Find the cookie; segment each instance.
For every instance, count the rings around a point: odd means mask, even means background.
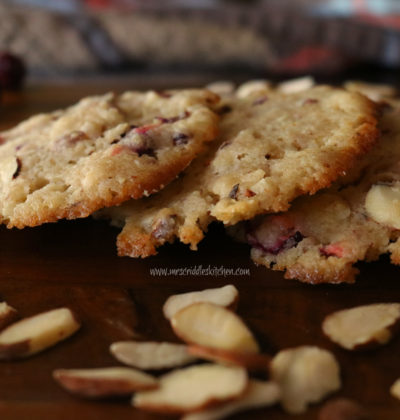
[[[393,264],[400,264],[400,102],[385,110],[380,124],[382,136],[377,145],[345,178],[339,180],[329,189],[322,191],[311,197],[300,197],[293,205],[289,211],[275,215],[264,216],[247,223],[245,228],[247,240],[252,245],[251,256],[256,263],[273,269],[285,271],[285,277],[309,283],[327,283],[353,282],[358,272],[354,264],[358,261],[370,261],[378,259],[381,254],[390,253]]]
[[[34,226],[64,218],[70,219],[87,216],[102,207],[116,205],[130,198],[138,198],[152,194],[162,188],[177,176],[203,148],[205,143],[216,138],[218,116],[209,109],[218,102],[218,96],[205,90],[191,90],[141,93],[137,92],[127,92],[121,95],[110,94],[86,98],[70,108],[32,118],[11,130],[1,133],[0,158],[0,220],[9,227]]]
[[[366,151],[377,138],[375,107],[369,100],[359,94],[323,86],[288,95],[276,92],[257,91],[242,98],[226,99],[219,109],[221,116],[219,138],[212,143],[208,151],[194,161],[181,177],[159,193],[149,198],[135,202],[131,201],[119,207],[107,209],[98,216],[111,218],[114,224],[124,227],[117,241],[119,255],[146,257],[155,254],[157,247],[176,238],[196,249],[210,222],[217,219],[228,225],[250,218],[262,213],[286,210],[294,198],[302,194],[315,192],[328,185],[352,164],[358,155]]]

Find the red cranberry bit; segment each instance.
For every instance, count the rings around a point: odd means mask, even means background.
[[[334,256],[340,258],[344,257],[344,251],[343,247],[337,244],[330,244],[320,248],[319,250],[321,254],[322,255],[326,257]]]
[[[183,119],[187,118],[190,114],[189,112],[185,111],[177,116],[169,118],[161,117],[160,116],[154,117],[163,124],[175,123],[176,122]]]
[[[22,167],[22,163],[20,158],[16,157],[17,167],[12,177],[12,179],[16,179],[19,175],[21,171]]]
[[[26,69],[24,64],[21,59],[14,55],[10,53],[6,52],[0,52],[0,87],[7,90],[7,89],[14,90],[20,88],[26,73]]]
[[[140,145],[116,145],[111,152],[111,156],[115,156],[118,155],[123,152],[132,152],[138,154],[139,157],[143,155],[148,155],[152,157],[155,157],[154,150],[151,148]]]
[[[126,146],[121,145],[117,145],[119,146],[114,147],[111,152],[111,156],[114,156],[119,155],[119,154],[127,149]]]
[[[254,106],[255,105],[260,105],[264,103],[268,100],[268,97],[266,96],[262,96],[264,97],[261,97],[253,101],[252,105]]]
[[[250,189],[246,189],[245,194],[246,197],[250,198],[256,195],[256,193],[255,193],[251,190]]]
[[[305,237],[296,227],[294,223],[290,218],[283,215],[269,216],[264,222],[260,224],[248,223],[246,228],[247,238],[249,244],[265,253],[276,255],[283,251],[297,246]]]
[[[132,130],[138,134],[146,134],[148,131],[153,129],[159,127],[160,124],[147,124],[149,125],[144,125],[140,127],[136,127]],[[127,133],[124,134],[124,135],[125,136]]]
[[[178,121],[179,117],[163,118],[165,117],[163,117],[158,116],[154,118],[162,123],[162,124],[173,123],[177,121]]]
[[[159,97],[164,98],[171,98],[172,96],[172,94],[161,90],[157,90],[159,91],[155,91],[155,92]]]
[[[6,141],[4,137],[0,136],[0,145],[4,143],[6,142],[4,141]]]
[[[77,143],[84,140],[88,140],[89,138],[87,134],[85,132],[77,130],[64,135],[57,139],[56,144],[69,147],[73,146]]]
[[[277,238],[274,244],[270,245],[271,246],[266,246],[259,241],[255,235],[248,234],[247,238],[250,245],[265,252],[273,255],[277,255],[281,252],[295,247],[305,238],[298,230],[293,235],[289,236],[282,236]]]
[[[173,136],[173,141],[174,145],[183,145],[188,143],[189,137],[187,134],[181,133],[175,133]]]
[[[315,104],[319,102],[317,99],[311,98],[309,98],[303,101],[303,105],[310,104]]]
[[[239,188],[239,184],[235,184],[229,194],[229,198],[234,199],[236,200],[237,198],[237,193]]]

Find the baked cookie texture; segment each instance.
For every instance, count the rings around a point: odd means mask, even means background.
[[[136,92],[127,92],[121,95],[111,94],[86,98],[70,108],[34,117],[8,131],[0,133],[0,220],[9,227],[34,226],[64,218],[70,219],[87,216],[99,208],[116,205],[130,198],[138,198],[149,195],[161,189],[179,174],[203,148],[205,143],[216,138],[218,117],[210,108],[218,102],[218,96],[203,89],[190,90],[140,93]]]
[[[244,227],[247,240],[252,246],[251,257],[258,264],[264,265],[275,270],[284,270],[286,278],[298,280],[309,283],[330,283],[353,282],[358,272],[354,264],[358,261],[372,261],[378,259],[381,254],[390,253],[391,261],[395,264],[400,264],[400,102],[390,101],[391,105],[385,107],[380,124],[382,136],[375,148],[368,154],[349,172],[348,176],[339,180],[329,189],[322,191],[311,197],[300,197],[293,205],[289,211],[275,215],[264,216],[249,222]]]
[[[145,257],[155,254],[157,247],[176,238],[196,249],[198,243],[203,237],[209,223],[218,220],[230,225],[253,217],[261,213],[283,211],[288,209],[291,201],[298,196],[307,193],[313,193],[327,186],[352,165],[357,157],[371,147],[378,135],[375,105],[362,95],[324,86],[320,86],[291,94],[256,89],[243,97],[226,97],[219,108],[221,116],[219,136],[204,154],[197,158],[179,178],[158,194],[137,202],[131,201],[119,207],[106,209],[98,216],[111,218],[114,224],[124,227],[117,240],[118,254],[136,257]]]

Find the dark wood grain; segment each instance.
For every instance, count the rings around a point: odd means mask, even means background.
[[[264,350],[272,354],[282,348],[307,344],[319,345],[332,351],[341,363],[343,386],[338,395],[357,400],[378,420],[392,420],[400,418],[400,403],[389,395],[389,387],[400,374],[400,339],[396,338],[389,345],[365,353],[350,353],[335,346],[321,333],[321,322],[328,313],[346,307],[374,302],[400,301],[400,268],[391,266],[385,257],[376,263],[360,265],[361,273],[356,284],[336,286],[310,286],[283,279],[282,275],[254,265],[249,259],[247,246],[232,242],[218,225],[213,226],[196,253],[179,244],[165,246],[157,256],[143,260],[116,257],[115,240],[118,230],[109,226],[106,222],[88,219],[62,222],[17,231],[0,227],[0,297],[19,310],[23,317],[65,304],[74,309],[82,319],[83,327],[75,336],[36,356],[20,362],[0,362],[0,420],[39,419],[43,420],[64,419],[157,419],[161,417],[133,410],[127,401],[90,402],[74,398],[58,387],[51,377],[52,369],[60,368],[108,366],[116,364],[107,349],[113,341],[134,338],[177,341],[162,315],[161,306],[170,294],[234,283],[240,292],[239,313],[255,333]],[[31,113],[49,110],[72,103],[81,96],[106,90],[102,85],[83,86],[54,86],[30,88],[20,94],[7,96],[0,108],[0,127],[9,126]],[[150,269],[156,267],[200,267],[249,268],[250,275],[232,277],[192,276],[151,276]],[[292,418],[277,407],[235,417],[239,419],[271,419],[282,420]],[[316,420],[319,407],[315,406],[303,415],[295,416],[300,420]]]

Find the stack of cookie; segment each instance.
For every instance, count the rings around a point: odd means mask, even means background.
[[[208,88],[141,93],[130,92],[86,98],[68,109],[34,117],[0,134],[0,221],[10,227],[35,226],[65,218],[72,219],[92,215],[108,219],[123,229],[117,238],[118,255],[145,258],[155,254],[159,246],[178,239],[195,250],[212,221],[224,222],[233,236],[249,242],[253,260],[270,268],[285,271],[285,277],[311,282],[353,282],[356,272],[353,264],[359,260],[372,260],[389,251],[394,263],[400,263],[400,109],[391,89],[351,83],[342,88],[314,85],[310,79],[274,86],[266,82],[250,82],[235,89],[229,84],[216,84]]]

